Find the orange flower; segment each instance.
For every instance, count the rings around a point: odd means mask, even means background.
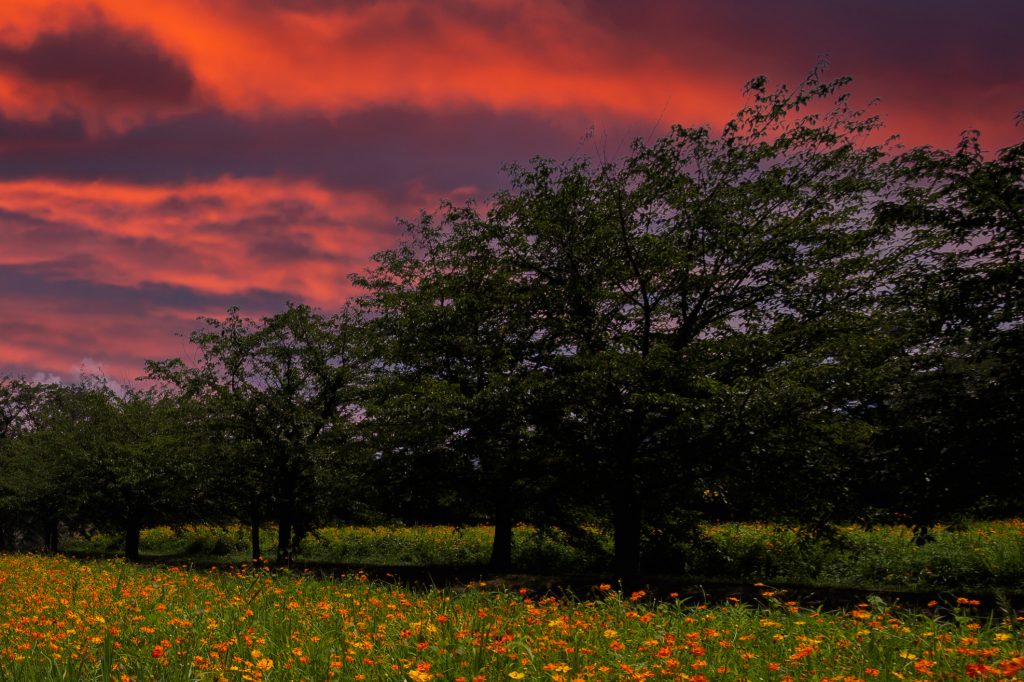
[[[929,674],[931,668],[935,665],[934,661],[924,659],[914,662],[914,669],[923,674]]]

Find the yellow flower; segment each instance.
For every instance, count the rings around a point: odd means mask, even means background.
[[[523,679],[527,676],[523,673],[518,671],[513,671],[508,674],[509,677],[516,680]]]

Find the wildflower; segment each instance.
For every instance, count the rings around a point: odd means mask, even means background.
[[[523,679],[527,676],[523,673],[518,671],[513,671],[508,674],[509,678],[518,680]]]
[[[926,675],[930,674],[930,670],[935,664],[935,662],[929,660],[923,659],[918,661],[914,663],[914,668],[919,672]]]
[[[789,660],[796,661],[811,655],[815,650],[813,646],[803,646],[795,650],[793,654],[789,656]]]
[[[154,658],[159,658],[163,656],[166,650],[160,645],[155,645],[150,655]]]

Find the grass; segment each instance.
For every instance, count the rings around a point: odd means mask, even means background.
[[[817,539],[797,529],[767,524],[721,524],[706,528],[713,554],[703,567],[708,573],[733,576],[742,579],[898,589],[995,588],[1024,589],[1024,520],[1012,519],[1003,521],[970,522],[961,527],[937,527],[933,541],[919,547],[913,543],[911,530],[901,526],[866,529],[853,526],[841,528],[834,539]]]
[[[133,565],[119,560],[80,561],[62,557],[0,554],[0,678],[14,682],[42,680],[394,680],[476,682],[525,679],[576,682],[580,680],[902,680],[1018,678],[1024,668],[1020,618],[976,619],[969,601],[962,598],[950,615],[902,612],[876,600],[845,612],[821,612],[781,603],[767,592],[768,606],[686,604],[677,600],[651,602],[641,593],[623,596],[606,586],[591,600],[561,599],[512,590],[493,591],[478,583],[455,589],[414,591],[352,575],[329,581],[244,567],[203,572]]]
[[[494,529],[486,526],[421,526],[411,527],[389,526],[345,526],[319,529],[305,538],[295,559],[312,562],[399,566],[485,566],[489,560]],[[249,556],[249,529],[238,526],[185,526],[177,529],[162,526],[141,531],[140,546],[143,555],[151,557],[182,558],[244,562]],[[560,572],[592,568],[601,561],[591,553],[572,547],[565,535],[556,530],[539,530],[526,525],[515,528],[513,561],[519,568],[553,572]],[[88,538],[80,536],[69,538],[60,546],[63,551],[81,555],[101,556],[120,552],[124,543],[120,536],[96,532]],[[276,551],[276,532],[272,526],[261,531],[261,545],[271,558]],[[606,551],[610,553],[610,539]]]
[[[1024,590],[1024,521],[1013,519],[1004,521],[972,522],[958,528],[938,527],[934,533],[935,541],[919,547],[912,543],[911,531],[905,527],[841,528],[834,539],[818,539],[796,528],[760,523],[711,524],[704,528],[705,542],[674,548],[675,559],[654,569],[658,572],[706,579],[909,590]],[[301,561],[395,566],[410,565],[485,566],[494,532],[488,527],[419,526],[415,527],[338,527],[321,529],[304,540],[296,558]],[[608,536],[594,531],[588,549],[577,548],[557,530],[543,531],[522,525],[516,528],[513,561],[519,570],[549,573],[601,572],[608,564],[612,544]],[[248,555],[248,530],[241,527],[192,526],[176,529],[165,527],[146,529],[142,535],[142,551],[148,556],[242,562]],[[100,556],[121,550],[120,537],[98,534],[88,538],[71,538],[63,549]],[[275,551],[273,528],[266,528],[262,540],[270,556]]]

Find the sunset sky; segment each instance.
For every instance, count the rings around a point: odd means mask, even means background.
[[[395,220],[436,208],[440,199],[485,198],[503,185],[502,164],[539,155],[560,159],[575,154],[621,155],[633,137],[664,131],[670,123],[719,126],[743,105],[742,84],[755,74],[795,84],[825,55],[831,76],[852,75],[860,103],[876,98],[887,129],[909,145],[954,146],[964,128],[980,128],[985,148],[995,150],[1022,138],[1013,115],[1024,107],[1024,1],[866,0],[856,3],[826,1],[668,0],[380,0],[0,0],[0,373],[44,380],[76,380],[82,367],[123,383],[142,374],[143,361],[188,353],[186,335],[199,315],[218,315],[234,304],[252,317],[277,312],[290,299],[333,310],[351,293],[346,275],[365,268],[369,254],[395,244],[403,232]]]

